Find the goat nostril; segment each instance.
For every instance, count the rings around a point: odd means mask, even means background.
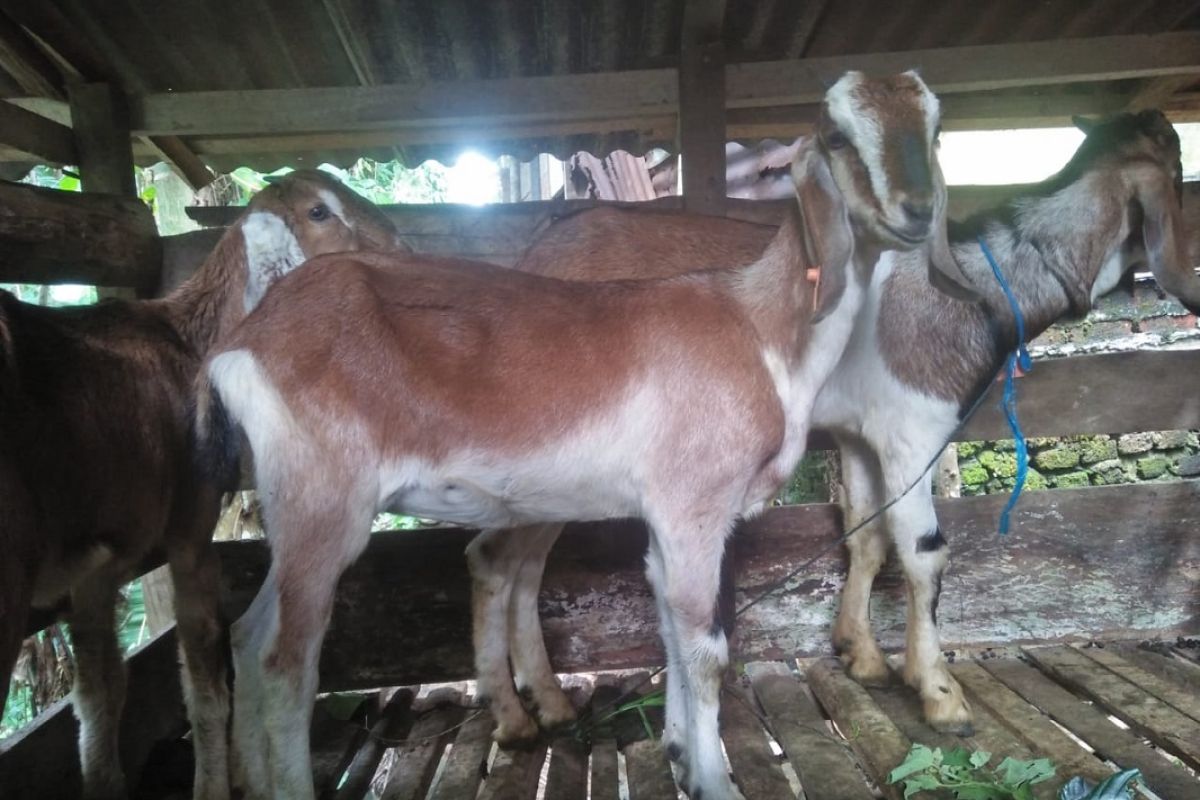
[[[929,203],[915,203],[908,201],[904,201],[901,206],[907,216],[911,221],[916,222],[928,223],[932,221],[933,215],[933,206]]]

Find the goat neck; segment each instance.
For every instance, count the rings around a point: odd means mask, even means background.
[[[203,264],[192,276],[161,301],[156,301],[195,354],[199,355],[208,351],[217,340],[244,316],[243,302],[246,286],[246,257],[241,225],[237,224],[227,230]]]

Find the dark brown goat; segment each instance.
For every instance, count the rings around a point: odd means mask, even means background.
[[[78,669],[73,700],[80,727],[80,749],[84,796],[91,798],[126,797],[125,780],[118,755],[117,731],[125,694],[123,666],[113,627],[117,591],[154,549],[164,545],[173,581],[187,697],[197,755],[195,798],[229,797],[227,726],[229,709],[222,627],[218,620],[218,564],[209,543],[219,509],[219,492],[194,470],[189,437],[191,390],[202,359],[219,335],[245,316],[272,281],[316,255],[357,249],[396,250],[399,244],[390,222],[374,207],[322,172],[295,172],[258,194],[238,222],[229,229],[197,273],[168,297],[151,301],[110,301],[79,308],[47,308],[25,304],[0,291],[0,541],[5,554],[0,591],[0,672],[10,674],[31,607],[53,607],[67,598]]]

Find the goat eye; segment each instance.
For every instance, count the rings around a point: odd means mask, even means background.
[[[832,150],[842,149],[850,143],[848,139],[840,130],[833,130],[825,136],[825,143],[828,148]]]
[[[323,204],[318,204],[310,209],[308,213],[309,219],[316,222],[324,221],[330,217],[330,212],[327,206]]]

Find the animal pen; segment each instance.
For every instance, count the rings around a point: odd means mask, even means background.
[[[808,131],[827,84],[848,68],[880,75],[916,67],[940,98],[947,131],[1067,125],[1071,116],[1160,107],[1176,122],[1200,120],[1200,3],[1174,0],[1098,0],[1086,4],[948,3],[817,0],[789,4],[731,0],[393,4],[377,0],[304,0],[285,11],[229,0],[0,3],[0,175],[17,178],[32,164],[77,165],[85,189],[79,195],[0,183],[0,281],[89,283],[149,298],[174,286],[195,270],[237,209],[197,206],[190,213],[210,230],[162,238],[131,184],[134,164],[166,160],[196,189],[235,167],[313,166],[373,156],[416,164],[473,147],[493,155],[642,153],[658,145],[680,154],[683,193],[644,204],[663,213],[696,212],[776,224],[782,201],[728,199],[726,142],[792,139]],[[886,778],[915,743],[1054,761],[1059,775],[1034,790],[1049,799],[1072,774],[1102,780],[1116,765],[1139,768],[1157,796],[1173,800],[1200,797],[1200,651],[1188,636],[1200,632],[1200,482],[1180,481],[1029,492],[1020,499],[1008,537],[995,533],[1005,495],[940,499],[937,514],[954,550],[941,601],[941,632],[975,713],[975,736],[961,740],[926,727],[911,689],[860,687],[830,656],[830,629],[845,568],[840,511],[833,503],[775,507],[738,527],[726,557],[737,609],[810,560],[816,560],[738,618],[731,634],[732,667],[722,705],[722,736],[732,773],[746,798],[848,799],[902,795]],[[673,798],[677,794],[663,749],[636,724],[605,727],[587,741],[566,733],[526,750],[493,752],[490,715],[477,711],[464,681],[471,679],[470,581],[462,554],[472,531],[432,529],[378,533],[342,581],[321,660],[321,692],[362,694],[350,716],[340,695],[319,702],[313,725],[314,777],[323,796],[407,798]],[[550,656],[580,708],[603,708],[663,662],[652,596],[642,573],[647,534],[639,522],[574,524],[551,556],[539,602]],[[1200,428],[1200,350],[1176,349],[1046,359],[1019,381],[1021,423],[1028,437],[1107,435]],[[124,764],[139,797],[186,796],[177,779],[187,733],[174,636],[169,630],[132,655],[121,743]],[[384,209],[416,250],[512,264],[556,216],[603,201],[560,198],[490,207],[394,205]],[[74,719],[65,700],[0,746],[0,797],[76,797],[79,781]],[[227,617],[236,618],[259,589],[269,561],[265,541],[219,542]],[[904,582],[887,571],[877,584],[873,616],[885,650],[903,647]],[[958,441],[1010,439],[996,386]],[[953,187],[952,217],[995,203],[1014,187]],[[1200,255],[1200,188],[1186,183],[1183,203],[1193,264]]]

